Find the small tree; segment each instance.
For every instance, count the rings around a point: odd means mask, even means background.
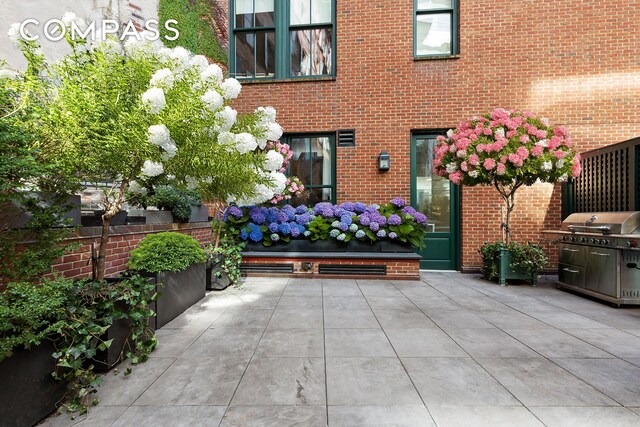
[[[268,140],[277,140],[283,132],[275,120],[275,109],[259,108],[254,114],[239,116],[228,104],[240,94],[241,86],[234,78],[223,79],[222,70],[202,56],[195,56],[180,46],[170,50],[157,41],[148,41],[146,32],[131,38],[122,46],[115,38],[92,44],[84,40],[68,40],[73,52],[51,67],[42,67],[32,58],[39,58],[36,45],[18,38],[14,30],[13,36],[23,51],[31,69],[39,71],[24,76],[26,91],[35,88],[46,95],[37,121],[30,122],[38,137],[36,145],[46,157],[54,159],[67,170],[74,171],[79,178],[91,182],[107,182],[111,185],[103,191],[102,201],[104,208],[102,231],[94,275],[98,280],[104,277],[106,249],[111,219],[120,211],[128,187],[139,176],[153,177],[164,173],[171,174],[185,185],[200,190],[206,200],[241,200],[266,197],[265,201],[284,191],[286,178],[278,171],[282,164],[282,156],[265,151]],[[69,23],[78,19],[67,13],[62,20]]]
[[[581,172],[580,157],[573,149],[573,145],[565,128],[561,126],[555,127],[550,125],[547,119],[537,117],[532,113],[527,112],[521,113],[498,108],[485,115],[461,122],[456,129],[448,131],[446,136],[439,136],[433,162],[434,170],[438,175],[446,177],[456,184],[473,186],[478,185],[491,185],[496,188],[503,200],[506,208],[506,214],[501,225],[503,232],[503,242],[509,244],[511,237],[510,218],[514,208],[516,191],[524,185],[530,186],[538,181],[551,183],[567,180],[570,175],[577,177]]]

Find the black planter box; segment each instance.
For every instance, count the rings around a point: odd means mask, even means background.
[[[0,362],[0,424],[4,427],[13,427],[32,426],[38,422],[56,409],[56,404],[64,397],[66,390],[66,385],[55,380],[52,376],[56,366],[56,360],[51,356],[55,350],[53,344],[49,341],[44,341],[40,345],[33,347],[29,350],[17,349],[12,356]]]
[[[207,263],[206,274],[206,291],[217,290],[224,290],[232,283],[226,272],[222,268],[224,261],[223,257],[222,260],[218,262],[214,263]],[[217,272],[221,273],[219,278]]]
[[[102,226],[102,216],[104,211],[100,210],[96,210],[91,214],[82,214],[81,219],[81,225],[84,227]],[[127,220],[127,211],[119,211],[112,219],[110,225],[113,226],[121,225],[125,225]]]
[[[24,211],[22,207],[13,202],[9,202],[0,206],[0,208],[3,212],[3,221],[5,221],[8,228],[13,229],[20,229],[24,228],[33,215],[32,212]],[[81,209],[80,211],[81,197],[78,195],[73,195],[68,197],[66,203],[70,210],[64,214],[56,226],[73,227],[81,224]],[[51,197],[41,193],[37,193],[37,198],[43,203],[50,206],[52,204]]]
[[[346,243],[335,240],[320,240],[314,241],[306,240],[291,240],[287,243],[277,243],[270,246],[265,246],[260,242],[247,242],[243,251],[248,252],[274,252],[272,251],[285,252],[363,252],[386,253],[414,253],[413,247],[409,244],[393,241],[381,241],[371,242],[355,240]]]
[[[204,297],[206,293],[206,281],[205,277],[206,271],[205,263],[191,265],[185,270],[178,272],[164,272],[158,273],[156,278],[158,285],[157,289],[160,295],[156,303],[157,307],[156,314],[156,329],[161,328]]]

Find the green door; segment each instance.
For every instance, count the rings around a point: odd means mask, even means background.
[[[424,213],[428,218],[428,231],[425,237],[426,247],[418,252],[422,257],[420,269],[449,270],[458,269],[459,251],[459,188],[447,179],[434,174],[432,170],[433,151],[436,144],[436,134],[413,134],[411,144],[411,203],[414,208]]]

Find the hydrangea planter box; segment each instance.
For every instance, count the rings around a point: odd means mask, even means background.
[[[334,240],[318,240],[314,241],[301,239],[297,240],[294,239],[287,243],[279,243],[269,246],[265,246],[259,242],[247,242],[244,252],[271,252],[275,251],[290,252],[358,252],[381,253],[413,253],[414,249],[411,245],[400,242],[380,241],[371,243],[363,241],[355,240],[345,243]]]
[[[206,293],[206,263],[201,263],[192,265],[185,270],[178,272],[161,272],[156,275],[157,290],[161,294],[156,302],[156,329],[161,328],[204,297]]]
[[[220,255],[221,260],[215,263],[209,262],[207,263],[206,274],[206,291],[217,290],[224,290],[232,283],[228,276],[226,272],[221,268],[224,263],[224,257]]]
[[[55,380],[52,375],[56,367],[56,360],[51,356],[55,350],[53,343],[49,341],[44,341],[39,345],[35,346],[28,350],[22,349],[16,349],[12,356],[0,362],[0,402],[0,419],[3,426],[11,427],[28,426],[34,425],[56,409],[56,404],[64,397],[66,390],[66,385]]]
[[[209,208],[204,205],[200,206],[191,206],[191,215],[188,222],[207,222],[209,218]]]
[[[97,210],[93,211],[83,212],[81,218],[81,225],[84,227],[98,227],[102,226],[102,216],[104,212],[103,210]],[[111,226],[125,225],[127,220],[127,211],[119,211],[112,219],[110,225]]]
[[[511,268],[511,252],[506,249],[501,249],[499,256],[500,260],[499,264],[500,268],[499,275],[499,283],[502,287],[506,285],[507,280],[519,280],[528,281],[535,286],[537,282],[537,274],[533,274],[517,269]]]
[[[173,216],[171,211],[161,210],[151,210],[133,209],[129,209],[129,216],[140,217],[145,217],[145,222],[147,225],[164,224],[169,224],[173,223]]]
[[[21,229],[25,227],[27,223],[32,217],[32,213],[24,210],[19,206],[11,201],[0,206],[0,211],[3,211],[3,220],[9,229]],[[62,217],[59,226],[70,227],[81,225],[81,212],[80,208],[81,198],[78,194],[68,197],[66,204],[71,208]],[[51,205],[47,196],[40,193],[36,195],[46,204]]]

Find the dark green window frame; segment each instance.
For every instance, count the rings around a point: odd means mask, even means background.
[[[451,7],[447,7],[428,9],[419,8],[420,0],[414,0],[413,35],[413,49],[415,58],[438,58],[454,56],[459,54],[459,36],[458,32],[459,10],[459,0],[451,0]],[[438,15],[441,14],[445,14],[449,15],[450,33],[450,48],[449,52],[425,54],[418,53],[418,18],[430,15]]]
[[[334,78],[336,74],[336,0],[331,0],[331,23],[301,24],[290,24],[290,0],[274,0],[274,26],[266,27],[250,27],[236,28],[235,5],[235,0],[229,0],[229,22],[230,26],[229,45],[229,75],[243,81],[255,81],[281,79],[302,79],[300,80]],[[329,73],[321,74],[311,74],[297,75],[292,72],[291,56],[292,46],[290,35],[292,31],[325,29],[331,32],[331,69]],[[244,33],[255,33],[265,31],[275,31],[275,73],[271,75],[245,77],[237,74],[236,65],[236,35]]]
[[[314,138],[323,137],[328,138],[331,150],[330,165],[330,184],[311,184],[305,183],[303,178],[302,180],[306,190],[318,189],[318,188],[330,190],[330,200],[332,203],[336,203],[336,145],[335,132],[314,132],[312,133],[306,133],[286,134],[281,138],[281,142],[285,143],[290,145],[292,150],[295,148],[291,144],[292,140],[300,138]],[[308,157],[310,161],[309,168],[309,175],[313,176],[313,165],[310,145],[307,158]],[[289,176],[293,174],[290,163],[285,175]]]

